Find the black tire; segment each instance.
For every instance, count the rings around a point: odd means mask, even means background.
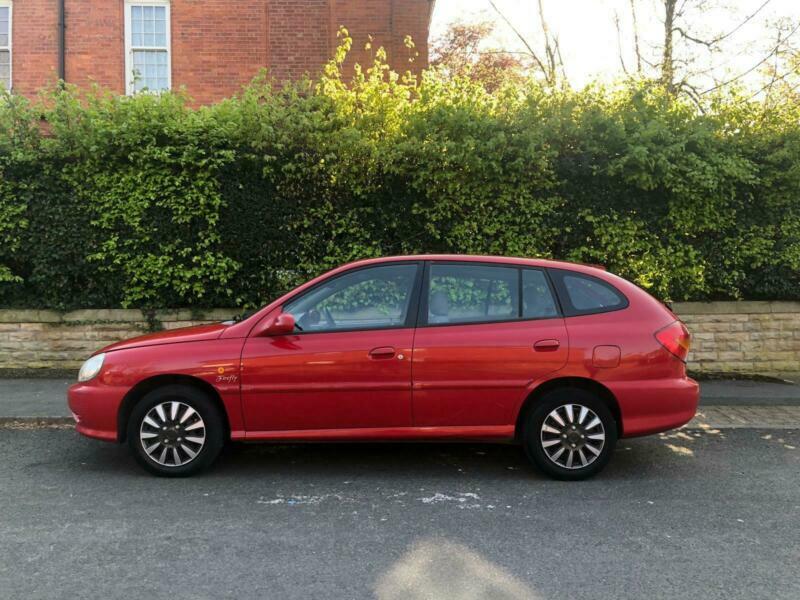
[[[209,396],[201,390],[190,386],[173,384],[158,388],[148,393],[134,406],[127,425],[127,440],[134,457],[141,466],[152,474],[169,477],[184,477],[192,475],[210,466],[218,456],[224,445],[225,425],[218,408]],[[155,443],[161,444],[149,453],[146,449],[154,445],[147,446],[140,434],[145,435]],[[163,464],[158,461],[163,449],[167,449]],[[163,422],[157,413],[159,405],[165,414]],[[178,403],[174,418],[171,413],[172,403]],[[153,427],[150,423],[154,422],[165,427]],[[196,442],[202,434],[202,443]],[[185,422],[179,422],[185,417]]]
[[[540,470],[554,479],[574,481],[592,477],[603,469],[611,458],[617,439],[617,424],[606,403],[590,392],[579,388],[561,388],[546,393],[529,412],[525,420],[522,441],[527,456]],[[581,407],[588,409],[581,424],[578,420],[581,414]],[[554,412],[564,423],[563,427],[550,415]],[[599,419],[599,424],[587,429],[594,421],[591,412]],[[548,429],[556,429],[557,433],[542,430],[546,420]],[[568,417],[572,409],[572,422]],[[598,438],[604,436],[602,440],[588,438]],[[567,468],[568,461],[572,466]]]

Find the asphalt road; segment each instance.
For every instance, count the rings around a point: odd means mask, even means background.
[[[129,458],[125,448],[84,439],[70,430],[14,430],[0,428],[0,598],[377,598],[382,599],[621,598],[800,598],[800,430],[717,430],[676,433],[621,442],[609,469],[593,480],[575,484],[548,481],[529,468],[515,447],[470,444],[249,446],[228,451],[210,473],[192,479],[168,480],[146,476]]]

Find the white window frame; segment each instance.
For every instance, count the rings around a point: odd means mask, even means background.
[[[2,47],[3,50],[7,50],[9,53],[9,86],[8,91],[13,90],[13,4],[11,0],[0,0],[0,7],[8,7],[9,11],[9,31],[8,29],[9,38],[7,47]]]
[[[172,90],[171,41],[171,2],[167,0],[125,0],[124,7],[124,19],[125,67],[125,75],[126,95],[135,95],[135,85],[133,69],[132,22],[132,6],[161,6],[165,7],[166,48],[156,48],[151,47],[147,49],[162,49],[167,51],[167,89]],[[148,93],[158,93],[156,90]]]

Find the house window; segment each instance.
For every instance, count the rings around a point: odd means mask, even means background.
[[[170,7],[168,2],[161,0],[137,0],[128,2],[125,7],[126,45],[126,87],[129,94],[145,91],[150,92],[159,92],[171,89],[170,46]]]
[[[12,85],[12,80],[11,71],[12,67],[11,62],[11,37],[12,33],[11,18],[11,6],[9,2],[0,0],[0,86],[6,90],[10,90]]]

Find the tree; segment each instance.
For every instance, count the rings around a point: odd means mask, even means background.
[[[441,69],[448,77],[466,77],[483,85],[488,91],[492,91],[509,81],[519,81],[525,78],[529,71],[529,66],[524,59],[516,54],[487,46],[487,42],[494,30],[494,24],[485,21],[473,23],[452,23],[442,35],[431,43],[431,66]]]
[[[768,40],[751,66],[738,72],[719,77],[721,63],[714,63],[713,59],[731,50],[731,45],[743,27],[758,17],[773,0],[763,0],[750,12],[742,17],[733,27],[715,32],[700,31],[697,24],[709,22],[708,14],[722,6],[714,0],[656,0],[661,24],[661,38],[649,45],[653,53],[649,58],[643,55],[637,16],[637,4],[642,0],[630,0],[634,47],[638,73],[643,75],[642,62],[650,68],[650,76],[657,81],[672,95],[685,94],[699,105],[703,96],[739,81],[752,73],[768,69],[771,60],[777,58],[786,51],[792,38],[800,27],[800,23],[788,26],[785,21],[774,27],[777,33],[775,43]],[[698,49],[712,55],[712,65],[707,68],[697,68]],[[620,31],[619,16],[615,14],[615,24]],[[620,46],[620,59],[625,70],[623,52]],[[645,9],[653,7],[650,1],[644,4]],[[710,77],[712,84],[706,83]]]
[[[534,44],[528,40],[502,11],[493,0],[488,0],[491,7],[502,20],[511,30],[522,44],[525,50],[521,53],[528,57],[547,85],[554,86],[561,80],[565,84],[567,80],[563,60],[561,53],[558,35],[551,30],[545,16],[543,0],[537,0],[539,23],[542,36],[543,49],[538,51],[534,48]]]

